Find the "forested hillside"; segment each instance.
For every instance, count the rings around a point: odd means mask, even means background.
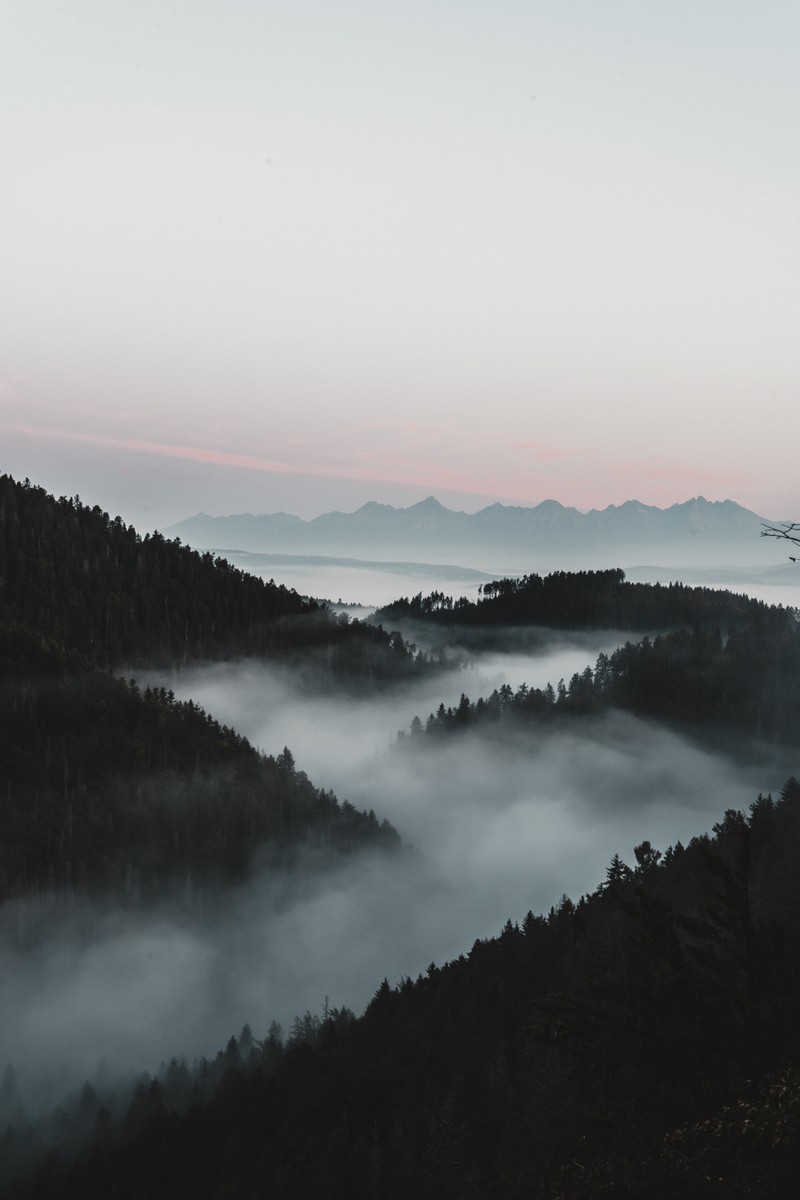
[[[478,601],[473,602],[463,597],[454,601],[440,592],[400,599],[374,613],[377,622],[422,621],[441,626],[488,630],[494,627],[540,626],[574,630],[605,628],[623,630],[653,631],[682,626],[708,628],[733,626],[765,607],[761,602],[725,591],[676,583],[667,585],[626,582],[622,569],[595,571],[555,572],[544,577],[531,573],[518,579],[506,578],[482,585]]]
[[[91,666],[131,669],[185,666],[191,662],[247,656],[285,659],[302,653],[329,678],[357,680],[360,686],[406,678],[424,665],[398,635],[388,636],[382,629],[336,616],[285,587],[256,578],[207,553],[202,555],[157,533],[140,536],[134,528],[75,498],[54,499],[44,489],[0,475],[0,622],[17,621],[82,654]]]
[[[179,702],[163,689],[143,691],[106,673],[82,669],[79,661],[21,627],[0,627],[0,777],[1,781],[0,899],[46,897],[51,906],[67,908],[75,893],[133,903],[152,902],[177,895],[196,905],[207,901],[211,887],[241,881],[255,857],[261,866],[292,863],[301,846],[345,852],[366,845],[396,848],[400,838],[390,826],[313,786],[286,750],[276,758],[260,754],[232,729],[221,726],[191,701]],[[27,677],[8,670],[28,665]]]
[[[795,745],[800,744],[800,626],[791,611],[757,604],[742,626],[723,638],[718,629],[674,632],[622,646],[610,655],[600,654],[595,666],[545,689],[522,685],[515,691],[507,685],[472,703],[465,694],[457,707],[442,706],[423,723],[418,715],[404,744],[420,745],[423,732],[435,738],[469,728],[498,733],[528,725],[616,708],[697,730]]]
[[[28,1190],[18,1185],[13,1195],[41,1199],[193,1196],[198,1200],[265,1195],[284,1200],[325,1196],[331,1200],[488,1197],[492,1200],[794,1196],[800,1159],[800,1079],[797,1068],[800,991],[800,924],[796,902],[796,862],[800,849],[800,785],[790,779],[777,803],[760,795],[747,816],[730,810],[712,832],[661,852],[643,841],[631,866],[615,857],[594,893],[506,925],[499,937],[475,942],[470,952],[413,980],[381,984],[362,1019],[338,1011],[296,1020],[287,1043],[275,1027],[255,1040],[248,1028],[210,1063],[171,1063],[125,1099],[89,1086],[60,1117],[62,1131],[94,1129],[92,1144],[71,1168],[52,1161]],[[5,1145],[22,1156],[37,1130]]]
[[[356,679],[364,687],[419,669],[420,662],[397,635],[337,619],[311,601],[157,536],[141,538],[132,528],[74,500],[52,498],[43,489],[0,476],[0,728],[0,900],[46,898],[49,905],[68,908],[73,895],[93,895],[136,904],[180,895],[199,905],[210,887],[242,880],[253,861],[284,865],[310,844],[332,853],[365,845],[396,847],[400,838],[390,826],[313,786],[286,750],[276,758],[262,755],[231,729],[222,727],[191,701],[180,702],[162,688],[143,690],[99,668],[178,666],[199,658],[254,654],[314,663],[323,678]]]

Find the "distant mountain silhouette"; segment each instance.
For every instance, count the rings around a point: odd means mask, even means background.
[[[352,513],[330,512],[308,521],[288,514],[212,516],[201,513],[162,530],[168,537],[178,537],[196,548],[219,548],[363,558],[431,558],[444,563],[467,563],[493,570],[517,571],[569,565],[594,566],[652,563],[683,565],[763,565],[779,559],[775,546],[759,538],[765,519],[730,500],[710,501],[700,496],[663,509],[633,500],[584,513],[550,499],[532,507],[510,506],[495,503],[472,515],[448,509],[432,496],[405,509],[370,501]]]

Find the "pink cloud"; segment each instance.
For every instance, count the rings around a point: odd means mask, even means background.
[[[438,462],[417,457],[411,461],[402,454],[362,452],[360,463],[356,448],[335,463],[335,447],[326,447],[328,462],[323,464],[304,461],[302,465],[240,453],[213,450],[181,444],[69,431],[14,422],[0,424],[0,428],[28,437],[65,443],[82,444],[171,459],[189,460],[232,469],[336,479],[349,479],[363,482],[408,484],[434,490],[439,487],[457,490],[475,491],[473,473],[463,469],[449,470]]]
[[[345,480],[367,484],[399,484],[435,492],[439,489],[503,499],[510,503],[535,504],[549,498],[581,507],[596,507],[636,497],[646,503],[670,504],[694,494],[730,495],[749,479],[744,472],[712,470],[663,457],[615,459],[581,444],[572,452],[540,440],[514,442],[498,433],[457,429],[451,424],[417,422],[401,418],[368,422],[373,437],[359,437],[365,426],[327,432],[311,425],[302,442],[281,437],[280,452],[288,456],[275,459],[254,453],[196,445],[124,435],[121,430],[105,434],[20,422],[0,422],[0,428],[24,437],[62,445],[79,444],[165,459],[192,461],[224,470],[320,479]]]
[[[101,446],[170,458],[186,459],[250,470],[261,470],[283,473],[297,473],[299,468],[280,462],[249,455],[217,451],[178,444],[156,442],[132,438],[114,437],[31,426],[16,422],[4,426],[11,431],[33,437]]]

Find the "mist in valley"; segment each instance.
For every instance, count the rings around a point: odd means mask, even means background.
[[[78,905],[71,914],[42,912],[25,915],[41,922],[34,941],[21,945],[7,926],[20,916],[14,903],[4,906],[4,936],[0,950],[0,1062],[14,1064],[25,1111],[47,1110],[88,1077],[126,1077],[132,1072],[151,1071],[173,1056],[212,1056],[249,1022],[255,1037],[263,1038],[274,1019],[290,1034],[293,1017],[309,1010],[319,1016],[328,996],[332,1005],[364,1006],[381,981],[373,976],[385,943],[393,947],[390,963],[403,973],[415,968],[417,946],[439,941],[426,933],[421,910],[414,925],[408,925],[410,910],[401,903],[407,888],[424,889],[434,905],[436,883],[416,856],[398,859],[368,851],[355,859],[322,863],[314,856],[287,871],[263,870],[240,887],[212,895],[206,906],[170,905],[151,911],[110,908],[100,911]]]
[[[749,760],[736,760],[653,723],[622,713],[609,713],[534,732],[528,729],[496,738],[486,729],[471,729],[414,750],[407,740],[398,744],[398,731],[407,731],[415,714],[424,722],[440,705],[456,706],[462,693],[474,700],[504,685],[540,687],[571,677],[626,640],[626,635],[608,631],[572,639],[557,635],[545,654],[493,653],[477,656],[471,665],[364,698],[304,690],[293,673],[258,664],[212,666],[178,676],[169,682],[178,695],[191,695],[219,719],[235,726],[268,754],[289,746],[297,763],[320,787],[332,788],[339,798],[388,818],[418,851],[432,884],[447,891],[451,916],[434,957],[449,957],[467,948],[474,937],[493,935],[507,918],[520,919],[528,909],[545,912],[565,892],[574,898],[596,887],[615,851],[632,860],[632,847],[647,837],[660,848],[703,832],[729,808],[747,807],[759,791],[778,790],[793,766],[770,751],[769,767],[755,749]],[[376,964],[381,976],[393,972]]]
[[[570,555],[567,560],[550,561],[538,553],[533,561],[522,555],[496,560],[485,554],[471,555],[465,552],[459,554],[460,563],[383,562],[318,556],[280,555],[218,548],[214,551],[245,571],[268,580],[272,578],[303,595],[325,598],[337,608],[351,605],[353,614],[363,616],[366,610],[392,603],[399,597],[438,590],[454,598],[464,596],[472,602],[478,599],[480,584],[508,576],[517,577],[531,572],[544,576],[555,570],[574,571],[620,567],[623,556],[610,552],[591,565],[585,555]],[[776,548],[756,542],[761,554],[758,567],[745,565],[745,558],[734,557],[729,566],[709,566],[707,562],[675,563],[668,554],[662,564],[625,564],[625,574],[628,581],[668,584],[676,581],[692,586],[723,588],[762,600],[766,603],[800,607],[800,572]]]
[[[385,976],[392,984],[469,950],[475,939],[497,934],[502,925],[595,889],[616,851],[630,863],[634,846],[646,838],[660,849],[708,829],[729,808],[747,808],[759,791],[778,790],[793,767],[787,762],[743,764],[655,725],[618,712],[571,722],[566,727],[492,738],[473,730],[414,749],[397,732],[465,694],[474,700],[503,685],[555,686],[626,640],[626,635],[610,631],[575,637],[553,635],[544,653],[484,653],[465,665],[365,696],[321,688],[312,670],[246,661],[139,679],[189,697],[271,755],[289,746],[297,765],[315,784],[394,823],[409,849],[396,855],[371,852],[332,860],[312,856],[293,870],[255,869],[246,883],[203,904],[158,909],[42,914],[36,935],[24,945],[13,934],[23,915],[6,905],[0,954],[0,1062],[14,1061],[27,1105],[50,1104],[104,1062],[106,1071],[152,1070],[172,1055],[212,1055],[247,1022],[260,1038],[274,1019],[288,1032],[295,1014],[320,1013],[325,1001],[361,1012]]]

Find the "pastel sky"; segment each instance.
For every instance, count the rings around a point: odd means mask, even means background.
[[[586,509],[635,498],[662,506],[696,495],[734,499],[771,518],[800,518],[797,391],[800,378],[800,8],[794,0],[462,0],[5,0],[0,58],[0,468],[84,498],[148,527],[205,511],[294,511],[306,516],[375,499],[406,504],[433,492],[449,505],[474,509],[496,498],[530,504],[551,498]]]

